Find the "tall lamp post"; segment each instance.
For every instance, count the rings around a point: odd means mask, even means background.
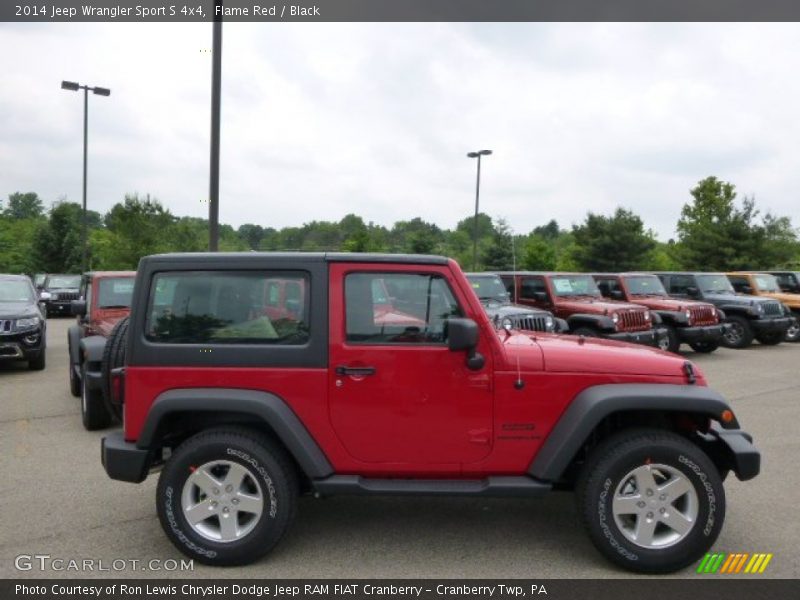
[[[84,92],[84,112],[83,135],[83,180],[82,203],[82,247],[83,252],[82,263],[83,271],[88,271],[87,227],[87,156],[88,134],[88,92],[91,91],[96,95],[105,96],[110,96],[111,90],[107,88],[82,85],[76,82],[62,81],[61,88],[70,91],[78,91],[82,89]]]
[[[476,189],[475,204],[474,227],[473,252],[473,271],[477,271],[477,245],[479,230],[478,224],[479,204],[480,183],[481,161],[481,156],[487,156],[492,154],[492,150],[485,149],[475,152],[470,152],[466,155],[470,158],[477,158],[477,170]]]

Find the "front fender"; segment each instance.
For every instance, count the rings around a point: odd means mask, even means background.
[[[610,317],[603,315],[577,313],[567,317],[567,323],[569,324],[570,330],[572,330],[583,325],[589,325],[602,330],[615,330],[615,325]]]
[[[654,311],[661,319],[662,323],[672,325],[685,325],[689,323],[685,313],[677,311],[660,310]]]
[[[530,475],[544,481],[557,481],[562,475],[598,424],[609,415],[626,411],[684,412],[704,415],[718,422],[723,411],[730,410],[730,406],[720,394],[704,386],[664,384],[608,384],[586,388],[575,397],[547,438],[527,470]],[[739,429],[735,418],[724,425],[727,429]]]
[[[79,365],[81,361],[80,346],[80,329],[78,325],[74,325],[69,328],[67,333],[68,339],[68,345],[70,364],[73,365]]]
[[[99,336],[89,336],[80,340],[79,345],[80,354],[79,361],[80,363],[81,357],[88,363],[98,363],[102,362],[103,354],[106,342],[106,338]]]

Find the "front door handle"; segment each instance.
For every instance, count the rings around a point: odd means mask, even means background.
[[[377,370],[373,367],[359,367],[337,366],[335,370],[336,375],[345,376],[363,377],[365,376],[374,375]]]

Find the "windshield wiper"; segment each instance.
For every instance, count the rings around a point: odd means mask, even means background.
[[[103,309],[114,309],[127,308],[131,308],[129,307],[131,306],[127,305],[117,304],[119,305],[104,305],[98,306],[98,308]]]

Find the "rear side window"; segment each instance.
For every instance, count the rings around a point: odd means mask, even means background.
[[[536,293],[546,293],[547,289],[543,278],[535,277],[526,277],[521,280],[520,293],[521,298],[532,300],[536,300]]]
[[[738,276],[728,276],[729,281],[735,290],[740,293],[744,292],[745,287],[749,286],[749,282],[746,277]]]
[[[449,286],[441,276],[429,274],[391,273],[350,273],[345,278],[346,338],[348,342],[376,344],[441,344],[446,342],[447,320],[451,317],[459,317],[463,314]]]
[[[597,278],[596,281],[597,285],[601,292],[604,297],[610,297],[613,292],[617,291],[618,292],[622,290],[618,282],[615,278]]]
[[[672,294],[679,294],[686,295],[689,287],[695,286],[694,277],[687,275],[671,275],[669,282],[669,292]]]
[[[300,272],[245,272],[221,271],[217,272],[173,272],[156,274],[153,279],[145,329],[147,339],[154,342],[181,344],[268,344],[301,345],[309,341],[309,327],[308,276]]]
[[[130,308],[134,282],[132,277],[125,278],[104,278],[99,280],[98,285],[98,297],[97,304],[99,308]]]

